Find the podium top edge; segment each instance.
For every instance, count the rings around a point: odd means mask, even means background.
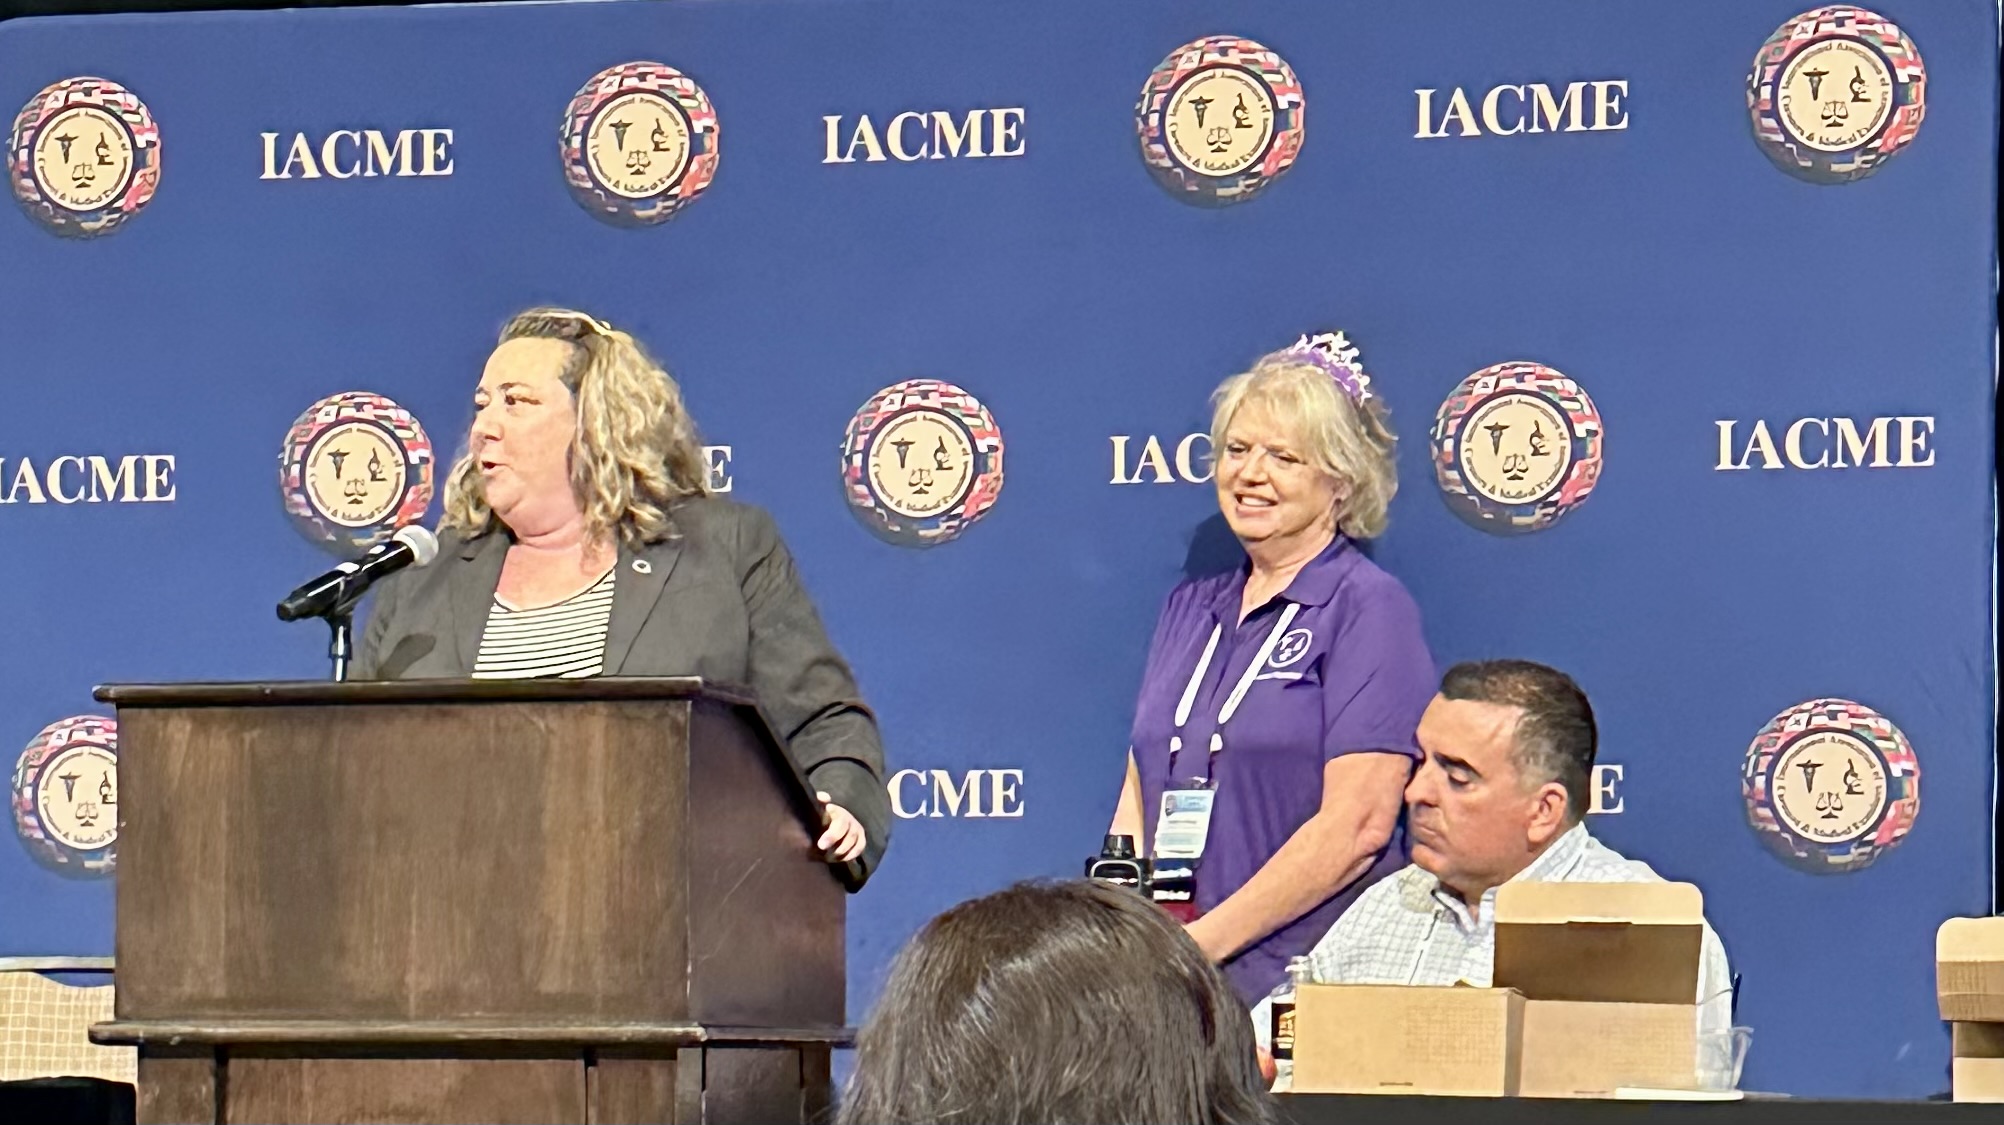
[[[92,694],[96,700],[124,707],[252,707],[314,705],[508,702],[533,703],[705,700],[733,706],[756,707],[755,695],[745,687],[692,677],[591,677],[574,679],[478,680],[463,678],[344,682],[319,681],[223,682],[99,685]]]
[[[146,1045],[184,1046],[192,1044],[243,1045],[367,1046],[414,1045],[632,1045],[691,1046],[701,1044],[824,1044],[835,1047],[853,1047],[858,1031],[850,1027],[754,1027],[680,1023],[585,1023],[562,1021],[527,1023],[478,1019],[418,1021],[315,1019],[178,1020],[111,1020],[90,1025],[90,1041],[106,1045]]]

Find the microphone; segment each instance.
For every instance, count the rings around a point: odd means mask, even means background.
[[[281,620],[292,621],[307,617],[341,615],[378,580],[406,567],[427,565],[437,554],[438,544],[433,532],[413,523],[397,530],[391,539],[374,547],[359,559],[341,564],[334,569],[298,587],[277,605],[277,615]]]

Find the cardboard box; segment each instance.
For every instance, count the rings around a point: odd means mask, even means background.
[[[1957,1022],[1952,1025],[1952,1095],[1954,1101],[2004,1103],[2004,1023]]]
[[[2004,917],[1952,918],[1943,923],[1937,932],[1937,991],[1941,1018],[1952,1021],[2004,1022]]]
[[[2004,1102],[2004,917],[1950,918],[1937,931],[1937,995],[1941,1017],[1952,1023],[1952,1098],[1958,1102]]]
[[[1530,1001],[1526,1004],[1520,1092],[1526,1097],[1610,1097],[1623,1087],[1665,1090],[1696,1088],[1696,1008],[1690,1005],[1555,1001]]]
[[[1526,1097],[1609,1097],[1621,1088],[1690,1089],[1697,1087],[1697,993],[1701,967],[1703,931],[1702,895],[1694,885],[1668,882],[1610,884],[1515,882],[1499,888],[1496,903],[1496,940],[1493,985],[1526,995],[1519,1090]]]
[[[1508,1096],[1517,1094],[1525,1000],[1514,990],[1464,987],[1411,987],[1391,985],[1305,985],[1296,993],[1293,1092]]]

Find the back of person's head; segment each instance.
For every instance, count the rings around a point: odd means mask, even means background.
[[[925,1123],[995,1123],[999,1125],[1234,1125],[1272,1121],[1272,1105],[1259,1072],[1249,1017],[1224,978],[1173,920],[1130,889],[1086,881],[1024,883],[954,907],[930,921],[896,958],[881,999],[861,1032],[856,1063],[837,1120],[840,1125],[921,1125]]]

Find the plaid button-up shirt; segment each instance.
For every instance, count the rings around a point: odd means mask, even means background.
[[[1475,909],[1418,866],[1410,865],[1366,890],[1309,953],[1317,983],[1451,986],[1462,982],[1479,987],[1491,986],[1494,954],[1496,888],[1486,891]],[[1531,881],[1588,882],[1639,882],[1662,881],[1646,863],[1627,859],[1593,838],[1581,823],[1565,832],[1513,879]],[[1732,1021],[1732,986],[1726,954],[1716,932],[1704,925],[1697,1001],[1700,1033],[1728,1029]],[[1266,1047],[1270,1031],[1270,1001],[1262,1001],[1252,1012],[1261,1045]]]

